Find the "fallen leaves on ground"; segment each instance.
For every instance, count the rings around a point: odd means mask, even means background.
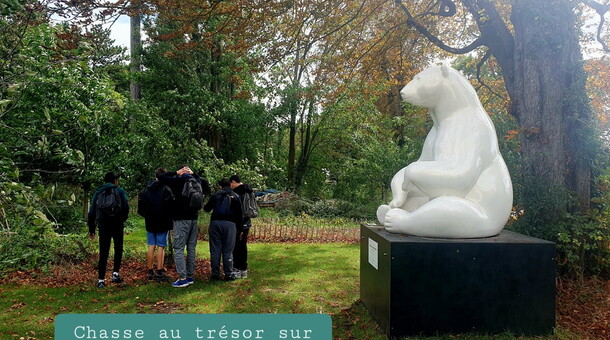
[[[581,280],[569,280],[559,279],[557,285],[557,322],[559,326],[569,329],[580,336],[584,339],[610,339],[610,281],[596,278],[588,278]]]
[[[24,285],[37,285],[51,288],[56,287],[63,287],[89,285],[94,285],[97,281],[97,270],[98,260],[97,256],[93,256],[88,259],[80,263],[74,264],[74,263],[58,265],[52,267],[48,270],[18,271],[10,273],[6,276],[0,279],[0,284],[4,285],[10,283]],[[146,259],[142,259],[142,261],[124,260],[121,265],[120,274],[128,285],[138,285],[147,283],[149,281],[147,277],[148,270],[146,264]],[[207,279],[210,275],[210,264],[208,259],[197,259],[195,279]],[[166,265],[166,274],[172,279],[177,278],[173,265]],[[111,277],[113,261],[108,261],[106,280],[109,281]]]

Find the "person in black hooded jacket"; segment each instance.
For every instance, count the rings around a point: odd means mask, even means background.
[[[168,278],[165,274],[164,263],[165,250],[167,243],[169,230],[173,230],[172,210],[174,197],[171,189],[156,178],[147,183],[147,187],[138,195],[138,214],[144,217],[147,234],[147,242],[148,248],[147,257],[148,279],[164,280]],[[155,248],[157,248],[157,272],[154,271],[154,258]],[[160,168],[156,170],[156,175],[167,173],[166,169]]]
[[[236,226],[242,225],[242,206],[239,198],[230,187],[230,182],[226,179],[222,179],[217,184],[222,188],[213,194],[203,208],[207,212],[212,211],[209,228],[209,239],[211,270],[211,280],[220,280],[220,263],[222,257],[224,276],[224,280],[231,281],[236,279],[233,269],[233,249],[235,244]]]
[[[252,224],[250,217],[244,216],[241,224],[236,226],[236,239],[233,252],[234,266],[234,273],[237,278],[248,278],[248,265],[247,261],[248,253],[247,244],[249,231]],[[237,175],[232,175],[229,179],[231,188],[239,197],[243,201],[245,195],[253,192],[252,187],[246,183],[242,183],[240,177]]]

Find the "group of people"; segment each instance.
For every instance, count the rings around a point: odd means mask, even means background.
[[[144,217],[147,234],[147,278],[158,280],[168,280],[164,265],[165,252],[170,231],[172,235],[174,258],[177,279],[171,283],[174,288],[186,287],[194,283],[199,210],[210,212],[209,239],[211,270],[211,280],[232,280],[248,277],[248,256],[247,243],[251,220],[243,205],[253,190],[250,185],[243,183],[238,175],[234,175],[217,183],[219,190],[212,194],[206,204],[203,199],[211,193],[209,183],[191,170],[187,165],[175,171],[169,172],[162,168],[156,170],[155,179],[148,182],[146,187],[138,196],[138,213]],[[95,238],[96,226],[99,231],[99,258],[97,287],[102,288],[106,286],[105,276],[111,241],[114,243],[114,261],[111,283],[124,283],[119,273],[122,260],[124,225],[129,213],[129,206],[126,192],[118,186],[119,176],[109,171],[104,178],[104,184],[95,190],[91,203],[88,216],[89,237]],[[223,272],[221,276],[221,261]]]

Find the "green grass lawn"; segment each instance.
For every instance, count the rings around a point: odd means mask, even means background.
[[[91,280],[71,286],[59,287],[47,287],[35,284],[21,285],[11,284],[0,287],[0,307],[4,311],[0,316],[0,339],[12,339],[29,338],[46,339],[53,338],[53,320],[57,314],[66,313],[328,313],[333,314],[350,307],[358,297],[359,267],[358,246],[353,244],[270,244],[258,243],[249,245],[249,278],[230,282],[211,282],[199,272],[194,285],[182,289],[173,288],[169,283],[160,283],[143,280],[132,280],[124,273],[127,285],[110,285],[104,289],[95,288],[95,270],[90,271]],[[129,249],[127,261],[140,260],[145,262],[145,233],[140,229],[126,236],[125,247]],[[202,240],[197,247],[198,258],[209,259],[208,243]]]
[[[357,244],[254,243],[249,245],[249,278],[230,282],[210,282],[205,274],[197,273],[194,285],[179,289],[171,287],[169,283],[160,283],[129,277],[130,273],[122,272],[128,284],[122,285],[111,285],[104,289],[94,287],[96,273],[92,267],[83,271],[83,275],[90,275],[90,280],[79,280],[73,284],[47,286],[33,282],[26,284],[8,284],[0,287],[0,307],[4,311],[0,316],[0,339],[52,339],[54,332],[54,318],[61,313],[329,313],[333,320],[333,338],[338,339],[386,339],[384,335],[359,301],[359,248]],[[126,236],[125,246],[128,250],[126,262],[145,261],[145,234],[140,221],[136,221],[136,228]],[[462,335],[454,337],[465,339],[515,339],[510,335],[490,336]],[[208,243],[202,240],[197,247],[198,258],[209,259]],[[569,335],[559,333],[555,336],[537,339],[575,339]],[[448,339],[448,336],[426,339]]]

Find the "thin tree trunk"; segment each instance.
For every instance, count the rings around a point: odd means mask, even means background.
[[[134,10],[130,17],[130,67],[131,80],[130,83],[130,95],[132,100],[139,100],[141,97],[141,86],[135,79],[137,75],[141,70],[141,27],[140,29],[141,21],[141,16],[137,9],[138,4],[134,4]]]
[[[312,146],[316,134],[311,131],[313,123],[314,108],[315,102],[314,97],[309,99],[308,113],[303,127],[304,131],[302,138],[302,145],[299,157],[295,169],[295,176],[294,181],[295,187],[295,191],[297,191],[304,181],[309,165],[309,162],[313,148]]]
[[[215,42],[211,49],[210,54],[211,61],[210,66],[210,74],[211,78],[210,85],[210,92],[214,93],[216,98],[220,97],[222,87],[220,73],[220,63],[223,53],[221,37],[215,37]],[[207,131],[201,130],[198,135],[200,139],[207,132],[208,136],[207,140],[209,145],[215,150],[219,151],[222,149],[223,139],[223,135],[221,130],[218,126],[214,126]],[[212,109],[212,106],[217,104],[212,102],[209,109]]]
[[[296,103],[291,102],[289,108],[290,112],[289,139],[289,143],[287,171],[287,185],[288,190],[294,189],[294,176],[295,168],[296,146],[296,119],[297,115],[296,113],[298,109]],[[291,98],[287,100],[294,100]]]

